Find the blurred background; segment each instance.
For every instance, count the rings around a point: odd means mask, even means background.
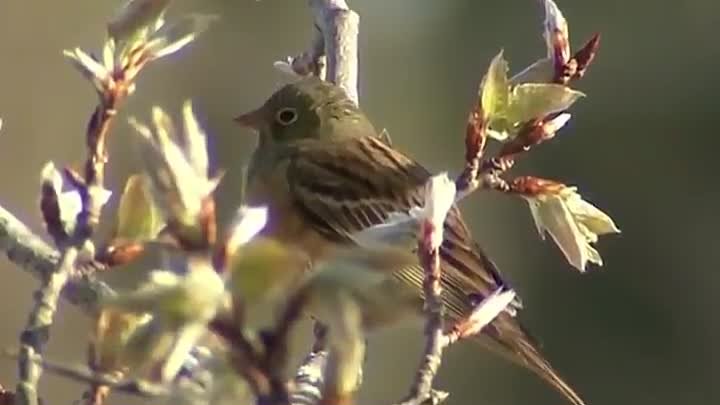
[[[594,32],[602,32],[602,45],[595,63],[577,87],[590,96],[573,106],[573,119],[554,141],[542,146],[520,163],[514,173],[533,174],[579,185],[585,197],[612,215],[624,233],[599,242],[606,266],[582,275],[572,270],[553,243],[539,241],[524,201],[487,193],[470,197],[462,206],[476,236],[524,298],[526,309],[521,316],[543,345],[548,358],[591,404],[719,404],[720,328],[714,298],[720,290],[720,248],[718,241],[720,190],[717,178],[717,76],[720,71],[720,48],[715,41],[720,20],[720,3],[713,0],[690,0],[673,2],[604,0],[600,1],[558,0],[570,24],[571,40],[576,49]],[[349,0],[361,17],[361,105],[379,128],[387,128],[396,146],[434,170],[458,170],[462,163],[464,117],[475,99],[477,86],[491,58],[503,47],[513,72],[521,69],[545,54],[541,33],[542,9],[538,1]],[[140,77],[137,91],[123,110],[112,135],[109,180],[115,191],[138,165],[125,116],[134,115],[148,119],[150,106],[157,104],[177,115],[183,99],[192,98],[211,136],[216,166],[229,170],[219,191],[220,206],[226,214],[238,204],[239,169],[255,143],[251,134],[234,126],[230,118],[261,103],[283,80],[271,62],[306,49],[312,34],[310,12],[302,1],[261,0],[177,1],[170,11],[170,16],[192,11],[218,14],[222,19],[184,51],[149,67]],[[90,50],[100,49],[105,23],[118,6],[118,1],[2,1],[0,5],[0,116],[5,120],[0,139],[0,203],[41,233],[37,202],[40,169],[44,162],[69,163],[83,159],[83,132],[96,100],[93,90],[64,60],[60,50],[77,46]],[[457,345],[448,352],[436,386],[452,393],[448,404],[546,405],[565,402],[530,374],[470,345]],[[422,344],[419,324],[373,336],[360,403],[389,403],[406,393]],[[2,258],[0,262],[0,348],[15,347],[36,281]],[[65,362],[83,364],[89,322],[74,308],[64,304],[52,333],[49,356]],[[53,376],[42,380],[41,392],[49,405],[69,404],[80,397],[80,387]],[[13,387],[16,376],[14,361],[0,359],[0,384]]]

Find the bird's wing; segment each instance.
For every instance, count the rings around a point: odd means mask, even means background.
[[[423,188],[430,175],[423,167],[391,148],[381,140],[369,137],[360,137],[331,142],[312,140],[298,144],[290,159],[287,171],[289,189],[295,205],[304,215],[312,227],[327,238],[342,243],[352,243],[351,235],[367,227],[383,222],[391,212],[408,211],[412,206],[423,206]],[[474,241],[457,208],[453,206],[445,222],[445,238],[441,247],[443,298],[449,317],[456,319],[468,314],[475,300],[495,290],[502,281],[494,263],[488,259]],[[533,371],[577,405],[582,405],[583,401],[557,374],[538,349],[533,339],[513,316],[506,312],[500,314],[476,340],[491,350]],[[418,264],[393,272],[396,277],[422,291],[424,271]],[[514,304],[519,309],[520,302]]]
[[[321,140],[308,140],[297,144],[287,169],[287,178],[293,202],[316,230],[327,238],[340,243],[352,243],[351,235],[367,227],[384,222],[391,212],[407,212],[412,206],[423,206],[423,188],[430,175],[429,171],[374,137],[355,137],[329,142]],[[445,238],[441,250],[446,307],[453,319],[468,313],[474,300],[495,290],[501,281],[496,267],[482,252],[474,241],[457,208],[452,207],[445,224]],[[395,276],[422,291],[423,270],[418,265],[397,272]]]

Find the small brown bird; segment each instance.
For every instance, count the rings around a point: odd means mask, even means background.
[[[425,168],[391,147],[379,137],[372,124],[341,88],[316,78],[307,78],[280,88],[258,109],[237,117],[236,121],[259,132],[259,141],[248,170],[247,200],[251,204],[266,204],[269,209],[269,222],[263,234],[301,248],[314,260],[321,260],[335,248],[353,243],[352,234],[370,226],[381,223],[393,212],[407,212],[412,206],[423,206],[423,186],[432,175]],[[443,299],[450,322],[466,316],[480,297],[486,296],[499,287],[501,277],[495,265],[473,239],[456,206],[452,208],[445,222],[445,239],[441,248]],[[571,387],[561,379],[543,356],[515,317],[508,313],[501,313],[484,331],[478,340],[493,351],[533,371],[576,405],[584,403]],[[421,311],[423,269],[419,265],[397,269],[392,276],[418,293],[417,312]]]

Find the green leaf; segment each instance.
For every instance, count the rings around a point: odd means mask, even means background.
[[[506,111],[506,117],[507,121],[514,125],[524,123],[534,119],[541,119],[549,114],[566,110],[576,101],[580,98],[585,96],[583,93],[572,89],[566,86],[558,84],[525,83],[514,87],[511,94],[511,98],[509,107]]]
[[[138,175],[133,175],[127,180],[119,205],[117,216],[116,237],[133,241],[139,241],[153,239],[164,224],[159,212],[153,203],[151,196],[148,191],[145,177]]]
[[[512,85],[515,85],[525,83],[551,83],[554,75],[554,67],[552,59],[548,58],[543,58],[530,65],[520,72],[511,77],[510,81]]]
[[[176,52],[194,40],[197,36],[206,31],[210,24],[217,19],[217,16],[196,14],[192,14],[182,18],[176,23],[169,25],[165,25],[149,37],[148,44],[148,48],[150,53],[154,59],[160,58]]]
[[[565,256],[568,262],[581,272],[585,271],[588,261],[602,266],[602,259],[599,253],[592,245],[598,241],[598,236],[613,233],[619,233],[620,231],[608,215],[582,198],[576,191],[575,187],[564,187],[562,190],[526,197],[528,202],[539,234],[544,240],[545,232],[549,233]]]
[[[255,238],[234,251],[229,258],[228,267],[230,278],[229,284],[233,295],[252,306],[261,303],[267,303],[281,297],[286,297],[299,280],[304,274],[307,267],[308,259],[304,254],[292,248],[287,247],[272,239]]]
[[[88,54],[79,48],[76,48],[72,50],[64,50],[63,52],[64,56],[68,58],[72,64],[84,77],[92,82],[99,94],[103,94],[107,85],[109,85],[112,80],[110,73],[106,67],[92,56]]]
[[[488,70],[481,84],[481,107],[485,118],[494,118],[502,115],[508,106],[510,98],[508,76],[507,78],[508,65],[503,56],[502,50],[492,61]]]

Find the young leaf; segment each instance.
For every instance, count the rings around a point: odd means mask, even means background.
[[[199,35],[207,29],[211,23],[217,19],[217,16],[207,15],[193,14],[184,17],[176,23],[164,26],[154,33],[149,37],[147,47],[149,52],[153,59],[157,59],[173,53],[181,49],[192,41]]]
[[[111,373],[124,370],[128,365],[123,356],[123,350],[133,332],[139,327],[147,322],[151,317],[146,314],[137,314],[107,309],[101,311],[96,320],[95,329],[93,335],[93,346],[94,366],[98,372]]]
[[[525,177],[514,180],[514,184],[524,186],[528,193],[524,196],[528,202],[539,234],[543,238],[547,231],[562,251],[569,263],[582,272],[584,272],[588,261],[602,266],[602,258],[592,245],[597,241],[600,235],[621,232],[611,218],[606,214],[585,200],[576,192],[576,188],[545,180]]]
[[[507,120],[511,123],[516,125],[527,122],[534,119],[541,119],[552,113],[563,111],[569,108],[576,101],[585,95],[581,92],[571,89],[563,85],[553,84],[526,83],[515,86],[512,91],[510,104],[506,114]]]
[[[481,88],[481,105],[483,114],[485,119],[501,118],[509,104],[509,83],[507,75],[508,69],[508,65],[503,56],[502,50],[492,61],[487,73],[482,81]]]
[[[545,13],[546,15],[544,23],[544,35],[547,45],[548,57],[563,63],[567,62],[570,57],[569,34],[569,30],[567,21],[563,15],[559,8],[553,0],[544,0]]]
[[[117,224],[114,237],[129,241],[142,241],[152,239],[156,236],[164,224],[160,213],[155,206],[149,193],[147,181],[145,177],[141,175],[133,175],[127,181],[122,195],[120,199],[117,216]]]
[[[225,247],[227,254],[232,255],[236,249],[252,240],[265,226],[267,222],[268,212],[267,207],[262,206],[258,207],[241,206],[237,212],[236,217],[230,227]]]
[[[544,58],[537,61],[520,72],[516,74],[509,80],[512,85],[517,85],[523,83],[551,83],[554,76],[554,68],[553,61],[548,58]]]
[[[139,123],[136,119],[129,122],[134,126],[141,138],[140,146],[146,173],[150,180],[153,199],[168,224],[172,226],[173,235],[181,240],[194,246],[210,243],[209,225],[214,224],[214,211],[210,210],[211,194],[219,182],[219,178],[208,178],[207,169],[207,152],[205,148],[205,133],[197,132],[200,126],[193,124],[183,130],[190,132],[183,136],[178,134],[170,118],[160,108],[155,107],[152,114],[154,125],[152,129]],[[191,151],[184,148],[190,146]],[[186,124],[189,119],[186,114]]]
[[[277,241],[269,239],[257,238],[240,247],[229,257],[228,266],[230,277],[229,285],[233,295],[247,303],[253,305],[287,295],[289,291],[298,286],[299,279],[304,275],[309,263],[309,259],[299,251],[284,245]]]
[[[454,202],[456,191],[456,187],[455,182],[450,179],[446,172],[431,178],[425,185],[425,206],[423,207],[421,217],[422,221],[422,236],[423,241],[429,249],[438,249],[443,240],[443,232],[445,219]]]
[[[63,53],[72,63],[75,68],[87,79],[91,81],[99,94],[103,94],[105,90],[112,82],[112,78],[106,66],[105,66],[93,57],[89,55],[79,48],[72,50],[64,50]]]

